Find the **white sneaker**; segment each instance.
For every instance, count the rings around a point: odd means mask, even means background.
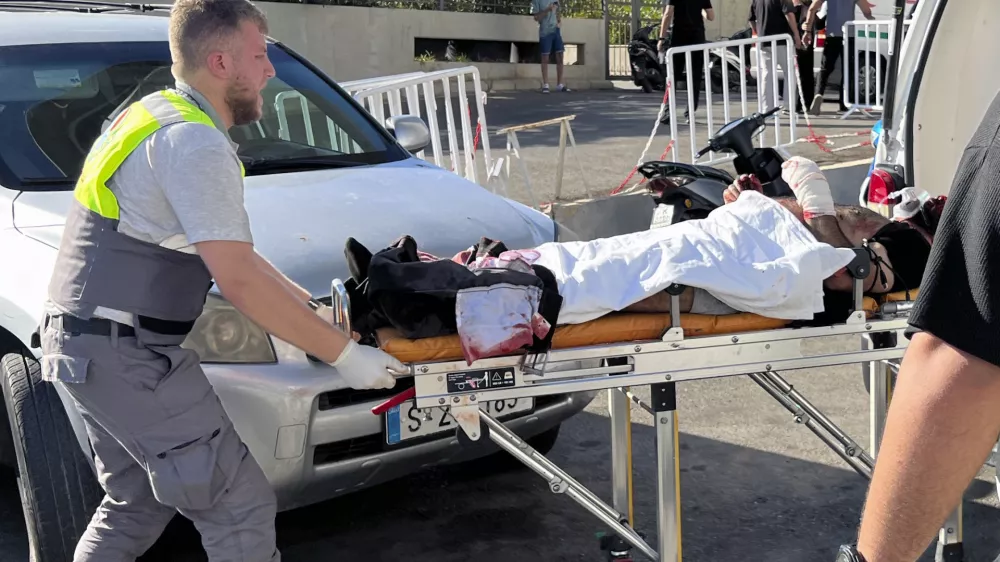
[[[814,97],[810,106],[809,111],[812,115],[820,115],[822,105],[824,101],[823,95],[817,93]]]

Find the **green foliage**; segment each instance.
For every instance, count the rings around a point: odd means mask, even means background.
[[[530,0],[304,0],[268,0],[276,2],[357,6],[366,7],[398,9],[437,10],[459,12],[484,13],[515,15],[530,15]],[[628,21],[631,13],[630,2],[618,0],[561,0],[561,15],[567,18],[604,19],[604,3],[608,5],[608,15],[612,21]],[[662,4],[646,0],[641,10],[641,17],[643,22],[658,20],[662,10]]]

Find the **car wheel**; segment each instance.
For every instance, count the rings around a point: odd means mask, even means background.
[[[887,66],[882,58],[873,53],[865,51],[859,54],[856,69],[853,57],[849,57],[848,66],[852,72],[846,73],[845,79],[849,81],[848,86],[849,97],[847,106],[851,106],[851,102],[866,106],[879,104],[878,96],[884,92]]]
[[[34,562],[67,562],[72,559],[76,544],[86,528],[103,495],[91,465],[82,452],[62,403],[52,384],[41,380],[40,365],[27,350],[5,353],[0,360],[3,396],[5,401],[16,455],[18,484],[29,542],[30,560]]]

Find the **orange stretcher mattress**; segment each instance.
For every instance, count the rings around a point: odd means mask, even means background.
[[[626,342],[656,340],[670,327],[670,313],[613,313],[585,323],[558,326],[552,342],[553,349],[560,349]],[[404,363],[450,361],[464,359],[458,335],[441,336],[414,340],[403,337],[391,327],[378,330],[377,337],[380,348]],[[748,313],[738,313],[727,315],[681,314],[681,324],[686,338],[730,333],[778,329],[788,326],[792,322]],[[865,296],[864,308],[869,316],[879,310],[880,303],[907,300],[904,292],[882,295],[878,300]],[[915,299],[917,294],[916,290],[910,292],[911,298]]]

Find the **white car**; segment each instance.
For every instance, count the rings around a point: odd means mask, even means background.
[[[3,398],[10,429],[0,427],[0,462],[17,469],[32,558],[35,562],[66,562],[103,493],[97,485],[89,445],[77,410],[51,385],[40,381],[32,335],[39,321],[76,176],[89,147],[113,114],[145,94],[171,85],[166,10],[141,15],[115,4],[86,6],[99,13],[78,13],[71,1],[63,0],[38,9],[18,9],[0,2],[0,238],[0,349]],[[447,258],[488,236],[520,249],[553,240],[554,224],[548,217],[412,155],[429,143],[429,130],[418,117],[395,117],[384,127],[329,78],[281,43],[271,42],[267,48],[277,73],[264,91],[265,109],[261,122],[231,129],[247,171],[245,198],[258,251],[312,294],[330,299],[332,279],[350,277],[343,249],[349,236],[376,252],[407,233],[426,251]],[[372,415],[370,408],[413,384],[405,378],[392,390],[357,391],[347,387],[335,369],[268,335],[214,292],[187,344],[200,352],[205,370],[240,433],[271,482],[282,510],[317,502],[406,475],[427,466],[463,461],[498,451],[492,448],[460,447],[455,424],[441,409],[419,414],[409,403],[393,418]],[[583,393],[507,401],[490,407],[503,411],[510,427],[544,453],[554,444],[561,422],[581,411],[595,395]]]

